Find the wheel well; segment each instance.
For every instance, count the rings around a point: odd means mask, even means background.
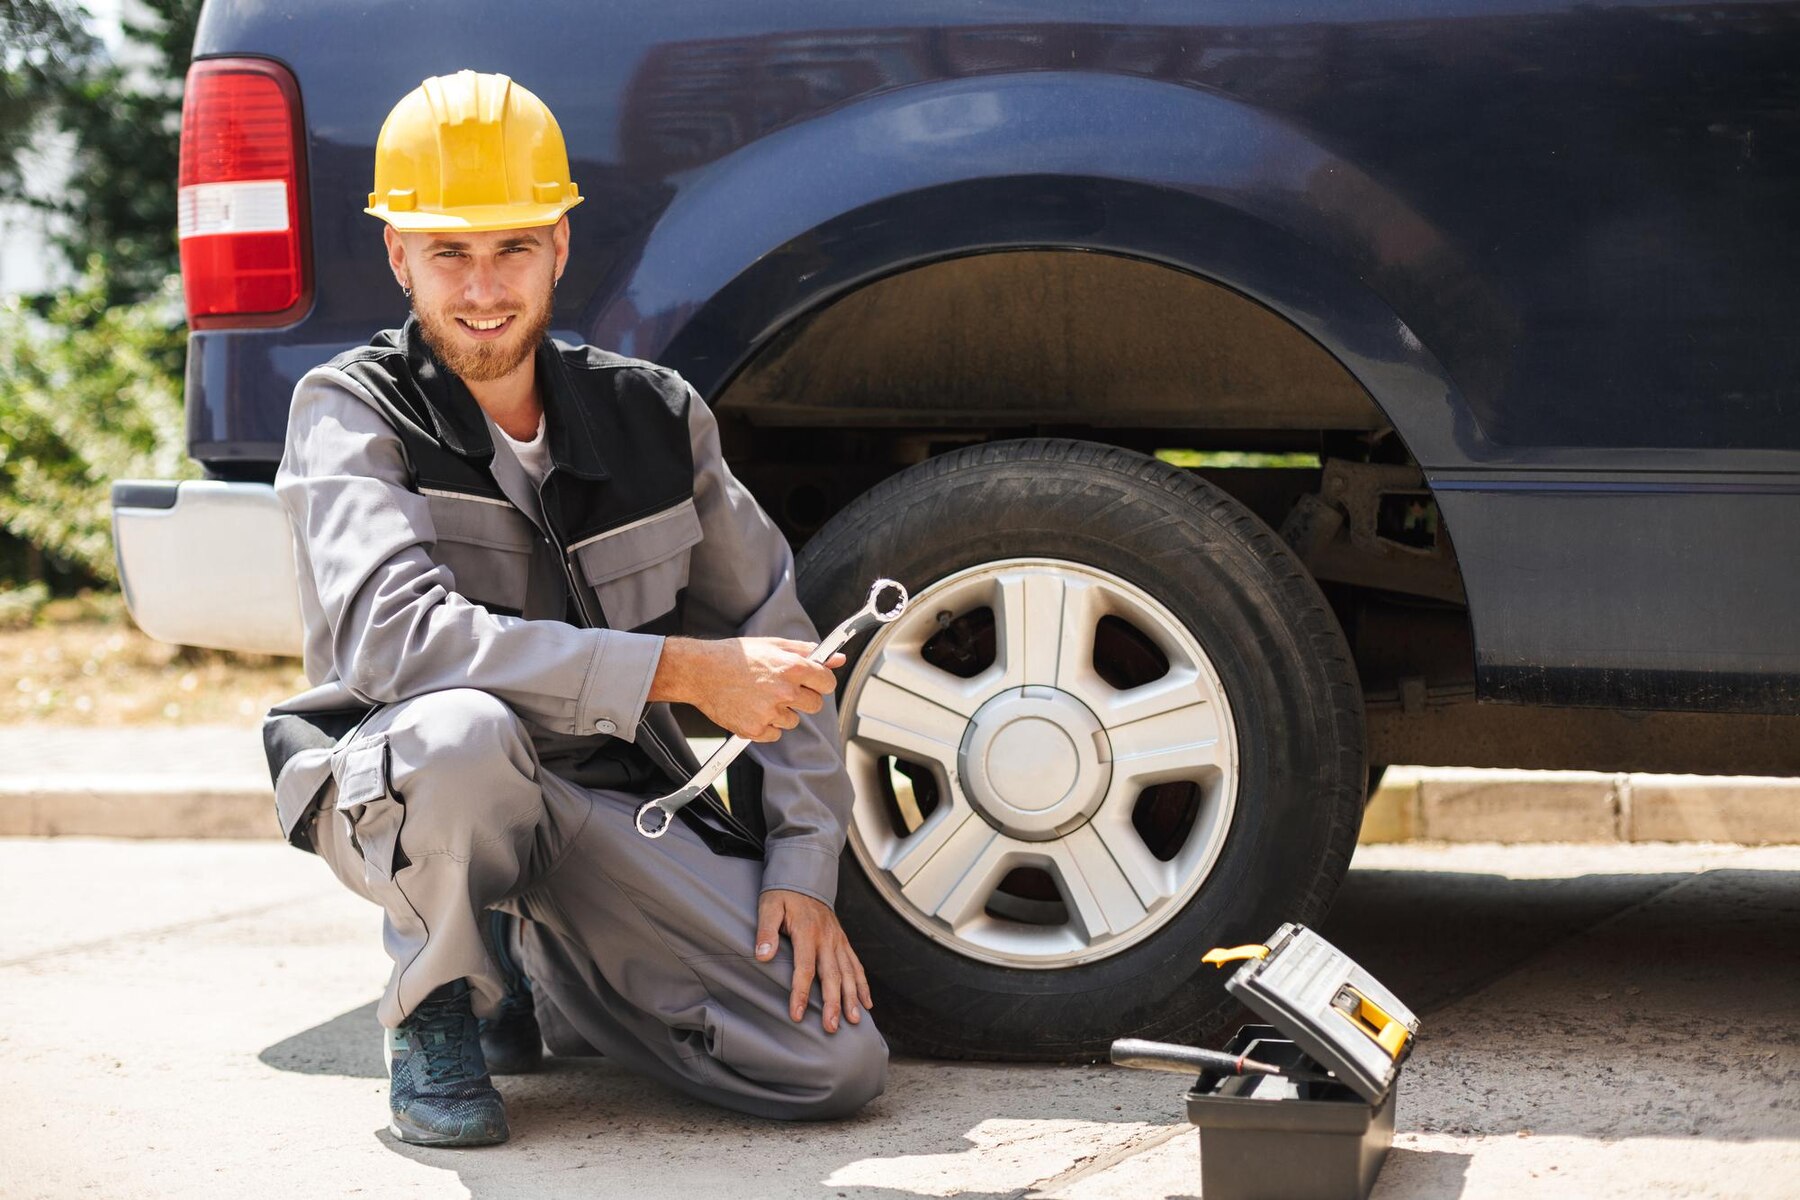
[[[728,458],[797,545],[882,477],[960,445],[1017,436],[1069,436],[1137,449],[1195,471],[1245,504],[1289,540],[1330,598],[1357,652],[1366,692],[1373,697],[1416,693],[1473,696],[1473,642],[1453,550],[1421,473],[1371,397],[1329,353],[1279,315],[1228,287],[1146,260],[1084,250],[1001,251],[938,261],[884,277],[786,325],[748,362],[717,399]]]
[[[723,393],[720,406],[763,426],[932,425],[963,430],[998,425],[1070,423],[1113,428],[1294,431],[1381,429],[1383,414],[1345,369],[1283,318],[1228,288],[1158,264],[1117,255],[1075,250],[998,251],[938,261],[885,277],[787,325],[764,347]]]

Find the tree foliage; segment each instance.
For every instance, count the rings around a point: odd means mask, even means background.
[[[178,268],[177,195],[180,108],[183,80],[191,51],[201,0],[137,0],[153,17],[146,23],[125,22],[127,40],[150,51],[150,64],[143,70],[111,63],[89,70],[67,88],[58,103],[58,124],[74,138],[76,169],[56,207],[69,224],[61,246],[70,262],[80,265],[99,257],[107,303],[131,303],[156,293]]]
[[[0,0],[0,194],[60,215],[55,252],[81,272],[78,284],[52,297],[0,298],[0,527],[67,570],[109,583],[116,578],[110,534],[110,482],[125,477],[182,478],[198,473],[185,455],[180,386],[186,339],[178,296],[177,186],[180,100],[201,0],[135,0],[124,31],[129,47],[116,63],[103,55],[82,8],[68,0]],[[73,159],[67,179],[44,195],[25,188],[22,160],[31,146],[53,131],[63,135]]]
[[[128,49],[117,63],[100,54],[84,13],[61,0],[1,0],[8,49],[0,60],[0,105],[10,106],[18,120],[0,140],[0,193],[58,214],[63,227],[57,248],[78,269],[98,256],[107,304],[130,303],[154,294],[178,267],[176,204],[182,83],[192,46],[201,0],[134,0],[150,19],[123,23]],[[19,160],[24,143],[43,134],[47,127],[61,131],[71,142],[74,164],[67,180],[50,195],[28,194],[20,177]]]
[[[87,30],[80,12],[57,0],[0,0],[0,198],[20,199],[24,196],[21,159],[46,129],[68,82],[85,76],[94,64],[97,42]]]
[[[185,453],[180,375],[169,367],[181,357],[185,334],[176,317],[179,301],[172,287],[138,304],[106,306],[102,272],[92,268],[78,287],[58,297],[42,319],[12,297],[0,313],[0,524],[62,562],[106,583],[117,582],[110,528],[110,483],[119,478],[187,479],[199,474]]]

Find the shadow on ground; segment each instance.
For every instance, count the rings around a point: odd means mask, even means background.
[[[1800,873],[1744,870],[1530,879],[1450,872],[1358,870],[1351,875],[1323,931],[1425,1016],[1424,1034],[1406,1072],[1398,1117],[1401,1134],[1487,1137],[1666,1138],[1735,1141],[1789,1137],[1800,1123],[1800,1057],[1791,1024],[1800,990]],[[378,1135],[397,1155],[456,1173],[474,1200],[529,1196],[789,1195],[887,1200],[925,1196],[1021,1198],[1040,1194],[1020,1184],[1045,1180],[1176,1125],[1183,1116],[1181,1080],[1089,1067],[992,1066],[902,1059],[894,1062],[888,1093],[854,1119],[811,1127],[740,1117],[685,1099],[603,1060],[552,1060],[542,1074],[500,1080],[515,1134],[505,1154],[423,1150]],[[383,1073],[372,1003],[270,1046],[260,1059],[281,1071],[380,1078]],[[1397,1146],[1382,1179],[1382,1197],[1456,1197],[1465,1187],[1471,1155]]]
[[[1484,874],[1398,870],[1359,870],[1351,872],[1320,932],[1378,978],[1422,1017],[1494,982],[1564,940],[1693,877],[1690,873],[1588,875],[1575,877],[1518,879]]]
[[[1417,1197],[1432,1200],[1454,1200],[1463,1193],[1473,1155],[1396,1147],[1390,1150],[1378,1181],[1381,1197]]]
[[[376,1012],[378,1002],[371,1002],[268,1047],[258,1055],[259,1061],[276,1069],[304,1074],[383,1079],[387,1076]]]

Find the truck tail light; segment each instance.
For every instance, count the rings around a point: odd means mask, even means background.
[[[293,75],[276,62],[245,57],[197,60],[189,70],[183,102],[178,196],[180,257],[189,323],[193,328],[282,325],[300,316],[311,297],[300,96]]]

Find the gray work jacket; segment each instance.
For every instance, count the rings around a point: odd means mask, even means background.
[[[628,739],[684,774],[694,762],[668,705],[645,703],[665,635],[818,637],[797,598],[792,555],[784,538],[723,462],[715,420],[705,402],[673,370],[547,339],[536,353],[552,468],[538,489],[508,446],[496,440],[467,387],[438,364],[412,322],[305,375],[296,388],[275,489],[292,525],[305,631],[304,670],[313,687],[271,710],[274,714],[347,712],[443,689],[474,687],[504,699],[524,721],[552,734]],[[773,742],[747,751],[764,768],[764,888],[791,889],[833,904],[852,794],[840,749],[833,701]],[[329,783],[332,746],[328,739],[297,751],[270,749],[279,821],[290,840]]]

